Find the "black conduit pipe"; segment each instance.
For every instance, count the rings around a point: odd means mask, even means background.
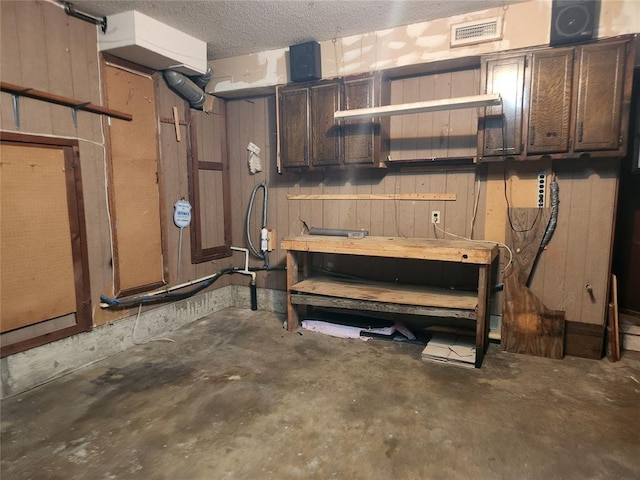
[[[190,290],[177,293],[171,292],[160,293],[153,295],[142,295],[133,297],[117,298],[112,298],[105,295],[100,295],[101,307],[106,308],[129,308],[141,305],[146,305],[160,303],[170,301],[176,301],[188,298],[203,290],[211,285],[222,276],[228,274],[233,274],[245,272],[244,268],[238,267],[228,267],[217,272]],[[278,266],[268,267],[265,266],[261,267],[250,267],[248,271],[266,271],[285,270],[286,266]],[[252,310],[257,310],[257,288],[254,284],[251,289],[251,302]]]
[[[256,312],[257,308],[257,288],[256,283],[252,281],[250,284],[250,290],[251,306],[251,310]]]
[[[538,263],[539,258],[546,245],[548,244],[555,230],[557,222],[559,202],[559,188],[555,178],[551,181],[550,186],[551,215],[539,247],[536,253],[529,276],[526,282],[526,286],[530,287],[531,282]]]
[[[253,243],[251,236],[251,216],[257,191],[261,188],[263,189],[263,208],[262,215],[261,234],[263,229],[266,228],[267,222],[267,214],[268,188],[266,182],[261,182],[255,186],[251,194],[247,210],[246,221],[245,226],[246,230],[247,244],[252,254],[265,262],[265,266],[269,267],[268,252],[265,250],[259,251]]]

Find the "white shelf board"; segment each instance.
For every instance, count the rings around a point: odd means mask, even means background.
[[[357,119],[406,114],[420,113],[492,106],[501,105],[501,95],[493,93],[494,94],[486,94],[437,100],[416,102],[350,110],[336,111],[334,115],[334,119]]]

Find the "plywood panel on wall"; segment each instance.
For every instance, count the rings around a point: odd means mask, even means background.
[[[16,146],[3,144],[1,148],[2,163],[0,170],[2,235],[0,256],[2,260],[0,305],[1,331],[4,332],[75,312],[76,308],[75,280],[70,236],[71,232],[67,201],[64,152],[59,149]]]
[[[112,196],[116,277],[120,292],[130,292],[163,283],[163,273],[159,194],[157,180],[158,165],[157,152],[156,114],[153,82],[150,77],[107,64],[104,69],[108,107],[120,110],[136,112],[132,123],[113,119],[110,126]]]

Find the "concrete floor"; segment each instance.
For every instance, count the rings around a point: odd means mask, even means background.
[[[2,403],[2,479],[399,479],[639,479],[640,469],[640,356],[628,354],[618,363],[570,358],[559,361],[502,353],[492,345],[481,370],[422,362],[420,346],[392,342],[337,339],[306,331],[291,334],[282,329],[282,315],[229,308],[167,335],[176,342],[154,342],[136,347]]]

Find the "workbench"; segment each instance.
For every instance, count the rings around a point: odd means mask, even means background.
[[[498,262],[499,252],[497,243],[476,241],[366,236],[362,238],[353,238],[333,236],[307,235],[283,239],[280,246],[286,251],[287,271],[287,328],[294,332],[299,326],[298,305],[419,315],[470,319],[476,321],[476,368],[480,367],[488,345],[489,311],[491,296],[491,284]],[[373,282],[312,274],[312,254],[334,254],[367,257],[380,257],[426,261],[465,263],[478,266],[477,291],[452,290],[435,286],[400,284],[392,282]]]

